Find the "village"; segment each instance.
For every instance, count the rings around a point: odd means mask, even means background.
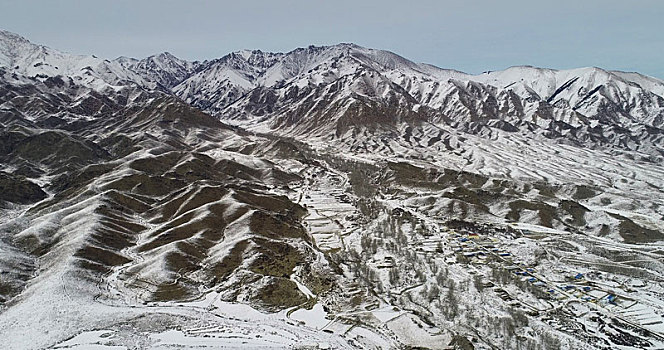
[[[629,261],[617,262],[605,259],[592,249],[596,245],[609,246],[601,238],[524,223],[474,223],[432,216],[415,206],[405,206],[396,198],[386,195],[378,206],[376,225],[366,226],[356,220],[360,215],[357,199],[340,189],[348,184],[346,177],[338,173],[329,172],[318,174],[295,199],[309,211],[303,222],[319,250],[326,254],[341,254],[346,274],[355,276],[353,283],[340,286],[343,295],[351,301],[357,300],[360,308],[350,308],[345,312],[320,314],[320,304],[310,311],[299,308],[290,313],[293,319],[334,334],[348,334],[362,325],[378,331],[386,327],[393,332],[423,330],[419,338],[429,340],[412,343],[426,346],[445,334],[445,325],[459,317],[455,312],[436,314],[438,309],[423,307],[437,298],[444,311],[454,299],[466,313],[463,317],[472,317],[472,298],[487,298],[484,313],[502,309],[525,315],[534,323],[514,333],[530,331],[539,323],[573,336],[590,338],[600,349],[614,344],[621,344],[626,347],[648,347],[664,342],[664,309],[659,299],[664,293],[663,286],[640,270],[630,270]],[[612,243],[611,249],[650,259],[660,258],[656,253],[626,244]],[[447,281],[440,279],[441,270],[450,271]]]
[[[520,308],[532,317],[539,317],[564,331],[565,326],[548,317],[546,312],[557,312],[563,310],[578,319],[587,318],[589,324],[598,322],[601,329],[604,323],[619,323],[632,330],[634,334],[664,341],[663,310],[655,300],[642,295],[647,282],[639,280],[627,282],[608,273],[566,263],[557,264],[552,270],[550,265],[539,266],[538,261],[527,263],[520,253],[524,253],[523,247],[528,241],[555,240],[555,235],[570,235],[567,233],[528,225],[528,229],[515,225],[471,225],[465,228],[463,223],[455,223],[455,229],[441,224],[437,234],[411,243],[418,253],[425,256],[443,256],[446,264],[460,264],[472,275],[482,276],[483,287],[491,288],[497,297],[513,306]],[[377,264],[377,268],[390,268],[394,266],[394,258],[387,256]],[[621,334],[625,345],[632,345],[640,341],[626,332]],[[519,290],[502,287],[507,276]],[[650,295],[660,294],[662,289],[660,285],[653,283]],[[490,268],[494,273],[481,273]]]

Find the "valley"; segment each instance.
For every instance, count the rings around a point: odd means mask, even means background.
[[[165,53],[141,59],[123,57],[113,60],[68,54],[30,42],[4,30],[0,34],[0,332],[8,349],[279,348],[310,349],[659,349],[664,347],[664,150],[663,146],[664,82],[637,74],[587,68],[559,71],[527,66],[475,75],[415,63],[390,52],[346,44],[301,48],[282,54],[249,49],[205,62],[190,62]]]

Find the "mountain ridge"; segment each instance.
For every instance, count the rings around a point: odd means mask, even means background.
[[[35,44],[13,33],[3,32],[4,52],[5,69],[29,77],[43,80],[61,75],[72,77],[77,83],[97,90],[120,89],[127,84],[175,95],[189,104],[230,123],[268,130],[286,128],[283,132],[305,137],[310,133],[320,135],[331,132],[338,137],[350,128],[360,127],[366,123],[352,114],[385,115],[366,124],[392,128],[409,119],[441,125],[446,124],[471,133],[490,133],[494,128],[540,134],[550,138],[566,139],[571,142],[640,150],[654,156],[664,155],[661,127],[664,123],[664,82],[634,73],[613,72],[594,67],[565,70],[520,66],[474,75],[414,62],[388,51],[365,48],[351,43],[297,48],[285,53],[272,53],[259,50],[241,50],[210,61],[190,62],[166,53],[156,54],[140,60],[121,57],[111,61],[93,57],[69,55]],[[297,117],[304,114],[321,115],[317,119]],[[396,119],[384,114],[388,110],[397,115]],[[7,66],[11,62],[22,62],[16,67]]]
[[[410,61],[393,53],[349,44],[299,48],[283,54],[244,49],[213,60],[193,63],[163,52],[140,59],[121,57],[114,60],[66,54],[5,35],[13,50],[0,41],[0,62],[20,62],[0,66],[0,332],[8,349],[78,348],[116,346],[125,348],[174,347],[392,348],[561,349],[661,349],[664,345],[662,284],[664,280],[664,138],[660,81],[629,73],[613,73],[593,67],[563,71],[520,66],[475,76]]]
[[[99,90],[134,84],[144,89],[156,89],[171,94],[204,111],[232,123],[273,130],[283,126],[305,138],[307,132],[326,133],[333,132],[338,136],[348,127],[362,122],[347,114],[350,107],[381,114],[371,103],[387,108],[401,117],[384,119],[385,126],[402,122],[400,118],[420,113],[415,119],[437,124],[449,124],[474,133],[497,126],[505,130],[533,132],[555,138],[566,138],[578,143],[590,142],[635,150],[643,150],[652,155],[664,155],[661,143],[661,127],[664,123],[664,82],[636,73],[613,72],[594,67],[565,70],[520,66],[474,75],[414,62],[388,51],[365,48],[351,43],[297,48],[285,53],[272,53],[259,50],[241,50],[210,61],[190,62],[166,53],[156,54],[140,60],[121,57],[111,61],[93,57],[69,55],[34,44],[16,34],[5,32],[3,42],[11,42],[24,49],[3,54],[16,57],[4,61],[22,61],[18,68],[5,65],[9,71],[42,80],[63,74],[72,77],[80,84]],[[294,116],[304,113],[313,113],[311,106],[332,106],[318,122]],[[67,60],[74,62],[68,69],[56,69]],[[326,102],[316,100],[322,94],[326,96]],[[377,119],[370,123],[376,126],[382,122]],[[55,56],[55,63],[48,60]]]
[[[627,81],[644,80],[656,84],[664,84],[664,80],[655,77],[644,75],[638,72],[630,72],[615,70],[606,70],[600,67],[582,67],[567,69],[561,69],[538,67],[531,65],[517,65],[508,67],[503,70],[486,71],[478,74],[472,74],[449,68],[442,68],[430,63],[416,63],[390,51],[365,48],[353,43],[340,43],[331,45],[301,47],[285,52],[269,52],[258,49],[245,49],[233,52],[216,59],[200,61],[190,61],[181,59],[166,51],[154,54],[142,59],[122,56],[111,60],[114,61],[138,61],[152,59],[165,56],[171,60],[193,65],[210,63],[216,61],[222,60],[233,55],[246,56],[252,53],[259,53],[276,56],[284,56],[312,49],[318,50],[345,49],[355,49],[362,52],[378,52],[397,59],[395,61],[405,62],[406,65],[412,65],[420,67],[430,67],[443,72],[452,72],[466,77],[467,80],[477,79],[482,76],[489,74],[493,75],[497,73],[505,72],[516,69],[528,68],[537,71],[562,72],[585,70],[598,70],[616,75],[635,76],[632,80],[624,78]],[[44,49],[49,49],[49,46],[34,44],[24,37],[12,32],[0,29],[4,42],[8,41],[17,41],[23,44]],[[81,56],[64,53],[64,54],[79,57],[97,57],[93,55]]]

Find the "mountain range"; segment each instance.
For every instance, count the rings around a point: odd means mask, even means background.
[[[349,44],[300,48],[283,54],[244,49],[217,59],[190,62],[166,52],[141,59],[73,55],[33,43],[16,34],[0,30],[0,328],[9,348],[58,348],[96,346],[135,348],[200,344],[204,336],[234,347],[330,346],[336,348],[584,348],[658,348],[664,339],[658,316],[664,313],[662,262],[664,231],[664,81],[636,73],[589,68],[558,70],[521,66],[474,75],[414,62],[393,53]],[[571,273],[589,276],[573,289],[588,287],[606,294],[575,294],[565,287]],[[509,272],[529,268],[531,281]],[[612,295],[625,303],[601,302]],[[473,244],[478,234],[487,241]]]

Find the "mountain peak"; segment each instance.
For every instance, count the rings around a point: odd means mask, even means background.
[[[170,89],[195,72],[201,64],[198,62],[191,62],[179,58],[167,51],[152,55],[140,60],[124,57],[120,57],[115,60],[125,68],[136,73],[148,81],[156,83],[167,89]]]
[[[251,55],[261,54],[264,52],[263,51],[255,49],[243,49],[238,51],[232,52],[232,54],[237,55],[241,57],[246,60],[248,60],[253,56]]]
[[[179,59],[179,58],[167,51],[165,51],[163,52],[158,54],[157,56],[160,57],[172,59]]]
[[[0,29],[0,39],[5,40],[14,40],[19,41],[30,42],[25,38],[15,33],[6,30]]]
[[[33,52],[40,49],[40,46],[33,44],[27,39],[15,33],[4,30],[0,30],[0,66],[14,66],[19,57]]]
[[[7,42],[25,44],[29,44],[34,45],[29,40],[24,37],[20,35],[6,30],[0,29],[0,42]]]

